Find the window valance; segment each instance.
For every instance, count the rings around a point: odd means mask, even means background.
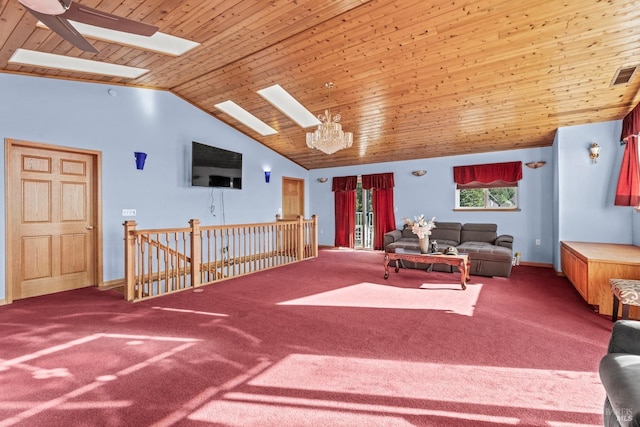
[[[332,191],[336,192],[337,191],[355,191],[357,187],[357,176],[346,176],[344,177],[334,177],[332,181]]]
[[[453,168],[454,180],[458,189],[487,188],[506,187],[511,187],[516,186],[518,181],[522,178],[522,161],[510,162],[487,164],[464,166],[457,166]]]
[[[637,138],[640,131],[640,103],[635,108],[624,117],[622,124],[621,141],[628,141],[629,138],[633,137]]]
[[[394,187],[394,177],[393,173],[383,173],[381,174],[362,175],[362,188],[366,190],[371,189],[390,189]]]

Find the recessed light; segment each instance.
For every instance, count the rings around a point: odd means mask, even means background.
[[[113,42],[146,50],[174,56],[179,56],[200,45],[199,43],[177,37],[163,33],[157,32],[151,36],[144,36],[112,30],[104,28],[81,23],[70,20],[71,25],[80,33],[86,37],[109,42]],[[49,28],[41,22],[38,22],[38,26],[44,28]]]
[[[280,86],[277,84],[257,91],[261,96],[303,128],[307,128],[321,124],[320,120],[291,95]]]
[[[215,105],[216,108],[233,117],[247,126],[264,136],[272,135],[277,133],[277,131],[232,101],[229,100]]]
[[[19,48],[11,57],[8,62],[14,64],[27,65],[81,72],[129,78],[138,78],[150,70],[126,66],[72,57],[28,50]]]

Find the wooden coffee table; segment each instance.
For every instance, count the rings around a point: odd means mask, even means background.
[[[455,266],[460,270],[461,276],[461,286],[464,291],[466,288],[466,281],[470,280],[469,272],[470,268],[470,263],[468,254],[451,255],[437,254],[423,254],[416,250],[398,248],[393,252],[389,252],[385,253],[384,262],[384,279],[389,278],[389,262],[392,260],[402,260],[425,264],[440,263]],[[399,273],[399,266],[396,262],[395,273]]]

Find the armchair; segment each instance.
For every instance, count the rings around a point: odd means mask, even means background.
[[[631,426],[640,426],[640,321],[628,320],[621,320],[614,323],[607,354],[602,358],[599,367],[599,372],[601,380],[606,392],[606,398],[604,406],[604,427]]]

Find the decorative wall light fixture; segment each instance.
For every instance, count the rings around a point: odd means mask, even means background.
[[[265,182],[268,183],[270,182],[270,171],[266,170],[264,172],[265,178]]]
[[[417,171],[412,171],[412,174],[417,177],[420,177],[425,175],[427,171],[425,170],[415,170]]]
[[[139,170],[143,170],[147,154],[143,152],[134,152],[134,155],[136,163],[136,168]]]
[[[318,178],[317,181],[321,183],[326,183],[328,180],[328,178],[324,177],[320,177],[322,178]]]
[[[341,116],[338,113],[332,116],[328,108],[323,115],[319,115],[318,119],[322,122],[315,131],[306,133],[306,143],[309,148],[317,149],[327,154],[332,154],[337,151],[351,147],[353,143],[353,133],[349,132],[344,132],[340,123]],[[329,101],[330,99],[330,91],[334,86],[334,82],[328,82],[324,84],[329,90]]]
[[[529,162],[524,164],[529,168],[534,169],[536,169],[542,167],[546,164],[546,161],[535,161],[533,162]]]
[[[601,148],[596,142],[592,143],[589,149],[590,157],[593,161],[593,163],[597,163],[599,155]]]

